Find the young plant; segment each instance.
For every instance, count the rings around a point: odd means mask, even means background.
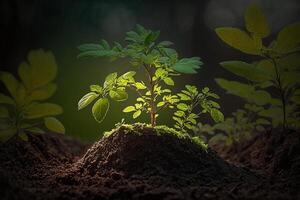
[[[245,104],[244,109],[238,109],[236,112],[232,113],[232,117],[225,118],[224,121],[213,126],[214,132],[214,136],[210,140],[210,142],[220,140],[224,142],[228,146],[237,144],[246,140],[252,139],[253,133],[259,133],[265,131],[265,127],[271,123],[267,119],[259,117],[258,113],[265,108],[260,106]]]
[[[188,132],[188,130],[192,131],[197,128],[197,120],[201,115],[205,113],[209,113],[212,117],[215,122],[223,122],[224,118],[223,114],[219,111],[220,107],[218,103],[210,99],[218,99],[219,97],[218,95],[210,91],[208,87],[205,87],[200,93],[195,86],[186,85],[186,90],[182,90],[181,93],[176,94],[180,97],[181,102],[177,106],[177,110],[174,114],[173,119],[176,121],[175,128],[184,132]]]
[[[265,16],[261,9],[255,4],[248,6],[245,15],[246,30],[241,30],[237,28],[227,27],[217,28],[216,33],[226,44],[247,54],[257,56],[259,59],[252,63],[248,63],[241,61],[228,61],[220,63],[224,68],[238,76],[246,79],[248,83],[243,83],[236,81],[230,81],[223,79],[216,79],[217,83],[229,93],[242,97],[248,102],[265,107],[258,114],[262,116],[271,118],[274,126],[281,124],[284,129],[288,126],[293,126],[300,127],[299,113],[297,112],[300,104],[299,97],[300,71],[299,73],[300,59],[300,23],[295,23],[287,26],[280,31],[275,40],[266,45],[263,43],[263,39],[270,35],[270,29]],[[277,97],[273,98],[269,92],[273,90],[277,91]]]
[[[0,80],[8,90],[10,97],[0,92],[0,141],[6,141],[15,135],[21,138],[22,140],[27,141],[28,139],[27,133],[44,134],[43,126],[54,132],[60,133],[64,133],[65,131],[64,127],[60,121],[53,116],[61,114],[63,110],[59,105],[51,103],[44,102],[55,93],[57,87],[53,80],[55,79],[57,71],[57,67],[55,59],[52,53],[41,50],[30,51],[28,55],[28,62],[24,62],[19,65],[18,73],[21,80],[17,80],[11,73],[0,71]]]
[[[143,69],[145,75],[144,79],[140,81],[136,81],[134,77],[136,73],[135,71],[130,71],[118,77],[118,73],[113,73],[107,76],[103,85],[91,86],[91,92],[86,95],[79,101],[78,106],[79,111],[98,98],[92,109],[93,115],[98,122],[102,122],[106,115],[109,108],[109,103],[108,96],[112,99],[118,101],[124,101],[128,98],[127,90],[131,89],[137,93],[138,97],[135,104],[124,108],[123,112],[128,113],[132,113],[133,119],[138,117],[144,112],[149,114],[152,128],[156,126],[159,112],[167,108],[174,108],[181,100],[178,95],[172,93],[172,90],[165,86],[175,86],[173,77],[182,74],[193,74],[197,73],[196,69],[199,69],[202,64],[199,57],[186,58],[178,59],[178,53],[170,47],[173,43],[168,41],[156,42],[160,32],[148,30],[137,24],[135,31],[129,31],[125,39],[127,43],[124,47],[115,41],[112,47],[104,39],[98,44],[86,44],[79,46],[80,53],[78,57],[83,57],[87,56],[94,57],[108,57],[112,59],[129,58],[131,65]],[[193,100],[195,104],[201,101],[197,99],[196,95]]]

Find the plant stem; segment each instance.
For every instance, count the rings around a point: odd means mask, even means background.
[[[148,75],[149,82],[150,88],[150,112],[151,126],[154,127],[156,126],[156,108],[155,101],[154,90],[155,82],[153,82],[152,78],[152,74],[150,70],[146,64],[143,65]]]
[[[283,127],[283,131],[287,130],[286,129],[287,124],[286,113],[286,100],[283,85],[282,87],[281,79],[277,64],[274,58],[271,58],[271,59],[273,63],[276,74],[276,79],[278,86],[278,87],[280,94],[282,104],[283,118],[283,123],[282,121]]]

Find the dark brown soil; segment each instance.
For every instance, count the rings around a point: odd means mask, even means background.
[[[157,135],[153,129],[138,127],[132,132],[123,126],[112,135],[97,142],[88,149],[86,145],[64,136],[53,134],[48,134],[37,136],[30,136],[29,142],[24,142],[15,138],[7,143],[0,145],[0,199],[94,199],[220,199],[299,199],[299,185],[294,185],[299,179],[299,141],[294,143],[295,135],[283,137],[282,141],[290,141],[288,157],[281,161],[283,164],[271,169],[270,167],[256,167],[244,161],[239,161],[238,156],[231,160],[235,164],[249,166],[249,168],[235,166],[223,160],[212,150],[204,151],[201,147],[187,139],[180,139],[176,136],[168,134]],[[272,165],[270,161],[266,160],[262,165]],[[228,155],[223,152],[222,156],[230,155],[233,151],[227,150]],[[286,144],[277,146],[285,152],[284,148]],[[254,162],[255,158],[251,158],[249,163]],[[266,144],[260,147],[264,151]],[[144,133],[141,135],[135,132]],[[249,150],[252,145],[248,145]],[[295,146],[291,147],[292,142]]]

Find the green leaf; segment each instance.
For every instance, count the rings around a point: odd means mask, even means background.
[[[94,92],[89,92],[89,93],[83,96],[78,103],[78,110],[80,110],[84,108],[92,102],[98,97],[99,97],[99,94],[98,94]]]
[[[0,106],[0,118],[9,118],[10,116],[8,110],[4,107]]]
[[[102,98],[100,99],[93,105],[92,110],[93,115],[95,119],[98,123],[101,123],[104,119],[105,118],[107,113],[109,109],[109,100],[106,98]]]
[[[246,32],[236,28],[226,27],[222,27],[224,28],[219,28],[215,29],[215,30],[217,34],[224,42],[230,46],[239,50],[245,53],[252,55],[260,55],[261,51],[260,53],[261,46],[256,43]]]
[[[179,103],[177,106],[178,109],[181,110],[185,111],[189,109],[187,108],[189,108],[187,104],[183,103]]]
[[[266,81],[271,79],[272,78],[266,75],[259,67],[252,64],[249,64],[245,62],[239,61],[226,61],[220,63],[223,67],[234,74],[255,82]]]
[[[14,136],[17,132],[16,128],[14,127],[11,128],[3,130],[0,130],[0,140],[1,142],[5,142],[7,141]]]
[[[210,113],[211,115],[211,116],[215,122],[220,123],[218,122],[223,122],[224,120],[224,116],[222,112],[217,109],[211,109]]]
[[[174,86],[174,80],[173,82],[172,78],[168,78],[170,77],[164,79],[162,80],[166,83],[165,84],[172,86]]]
[[[183,117],[185,114],[183,111],[179,110],[175,112],[174,115],[179,117]]]
[[[53,81],[56,76],[57,72],[57,66],[55,58],[51,51],[45,51],[41,49],[37,49],[39,50],[34,50],[29,52],[28,57],[28,63],[26,62],[21,63],[18,70],[19,74],[20,77],[26,88],[30,91],[37,88],[44,86]]]
[[[245,15],[245,22],[247,30],[251,33],[253,33],[257,35],[262,38],[266,37],[270,34],[270,30],[268,25],[267,20],[263,12],[260,7],[256,4],[251,4],[247,9]]]
[[[161,101],[163,102],[159,102],[157,105],[157,107],[161,107],[165,105],[165,102]]]
[[[23,132],[18,135],[20,139],[26,142],[29,140],[27,139],[29,139],[27,134]]]
[[[179,96],[181,100],[185,101],[186,100],[191,100],[191,96],[190,98],[188,95],[181,93],[176,94]]]
[[[114,90],[110,90],[109,93],[110,96],[113,100],[118,101],[124,101],[128,99],[128,93],[127,95],[126,91],[118,89],[112,89]]]
[[[175,63],[176,64],[172,66],[172,70],[173,69],[178,72],[182,73],[191,74],[195,74],[197,73],[196,69],[200,69],[200,67],[203,63],[201,62],[199,57],[193,57],[191,58],[185,58],[181,59]]]
[[[136,88],[140,90],[147,89],[147,88],[143,82],[136,82],[135,84]]]
[[[141,110],[137,110],[137,111],[133,113],[133,118],[135,119],[141,115]]]
[[[110,85],[115,81],[117,77],[117,73],[116,72],[114,73],[110,73],[110,74],[106,76],[104,84],[104,88],[105,88]]]
[[[294,23],[287,26],[280,31],[277,37],[277,42],[274,48],[275,50],[281,53],[289,53],[295,50],[295,48],[299,45],[300,41],[300,36],[299,38],[300,32],[300,22],[296,22],[298,23]]]
[[[125,108],[124,107],[123,112],[125,112],[126,113],[135,111],[136,110],[134,106],[129,106]]]
[[[134,71],[131,71],[127,72],[121,76],[125,79],[129,79],[133,77],[134,75],[135,77],[136,72]]]
[[[47,85],[32,91],[25,99],[26,103],[29,103],[35,101],[40,101],[45,100],[51,97],[55,92],[57,88],[56,84],[52,83],[48,84]]]
[[[34,119],[47,116],[53,116],[58,115],[63,113],[63,111],[62,107],[56,104],[50,103],[37,103],[30,106],[29,106],[27,110],[25,110],[24,117],[27,119]]]
[[[1,70],[0,75],[0,81],[2,81],[9,92],[13,98],[16,98],[17,96],[17,91],[19,86],[19,82],[17,80],[12,74],[7,72],[2,72]]]
[[[1,93],[0,94],[0,104],[5,104],[14,105],[14,100],[12,98]]]
[[[44,123],[47,128],[51,131],[58,133],[65,134],[65,128],[61,122],[57,119],[53,117],[48,117],[44,119]]]
[[[103,92],[103,88],[99,85],[91,85],[90,88],[91,93],[92,92],[97,92],[95,93],[102,94]]]

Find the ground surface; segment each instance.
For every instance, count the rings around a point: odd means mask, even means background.
[[[261,135],[235,149],[228,148],[219,146],[215,148],[219,155],[215,151],[210,149],[206,152],[198,145],[187,139],[180,139],[173,135],[167,134],[157,135],[152,129],[138,127],[133,130],[122,128],[118,129],[114,134],[90,146],[85,145],[77,141],[61,135],[49,134],[38,136],[30,136],[28,143],[15,139],[7,143],[0,145],[0,195],[1,199],[93,199],[191,199],[300,199],[300,171],[300,146],[299,133],[294,132],[284,133],[277,132]]]

